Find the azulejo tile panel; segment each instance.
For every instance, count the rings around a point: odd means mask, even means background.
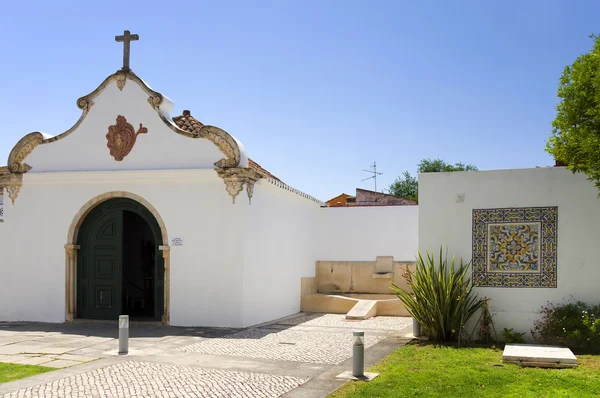
[[[557,229],[558,207],[530,207],[526,208],[473,209],[473,276],[472,281],[474,286],[509,287],[552,288],[557,287]]]

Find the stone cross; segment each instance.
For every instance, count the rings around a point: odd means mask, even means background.
[[[139,35],[135,34],[131,35],[129,30],[125,30],[123,35],[119,36],[115,36],[115,41],[124,43],[123,54],[123,65],[122,70],[126,71],[130,70],[129,66],[130,54],[130,42],[139,40]]]

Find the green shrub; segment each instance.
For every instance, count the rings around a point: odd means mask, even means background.
[[[509,328],[504,328],[502,332],[502,335],[506,344],[510,344],[515,343],[519,344],[525,342],[523,337],[526,333],[513,332],[513,328],[507,329]]]
[[[532,335],[536,341],[546,344],[559,344],[574,348],[587,348],[598,347],[600,341],[600,305],[590,306],[581,301],[577,301],[564,304],[556,305],[549,303],[541,309],[542,318],[534,321],[534,327],[531,332]]]
[[[404,304],[409,313],[421,326],[424,334],[437,341],[456,340],[462,332],[465,323],[483,304],[483,300],[478,298],[472,290],[470,279],[466,277],[470,263],[464,264],[461,258],[460,267],[456,268],[454,256],[449,264],[441,248],[437,265],[433,254],[426,253],[426,262],[419,251],[417,259],[416,269],[413,273],[407,269],[405,276],[412,293],[406,292],[394,284],[390,285],[392,289]]]

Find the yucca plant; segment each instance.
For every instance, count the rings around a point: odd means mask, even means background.
[[[403,303],[410,314],[420,324],[424,334],[435,340],[440,341],[456,340],[460,335],[464,325],[471,316],[483,306],[483,301],[473,292],[471,282],[467,275],[470,263],[465,264],[460,259],[460,266],[455,267],[455,257],[448,265],[447,256],[440,247],[439,259],[436,263],[433,253],[426,252],[426,260],[418,253],[416,268],[414,272],[407,270],[406,274],[407,282],[413,293],[402,290],[396,285],[392,283],[391,288]]]

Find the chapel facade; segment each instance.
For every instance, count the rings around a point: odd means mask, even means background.
[[[324,203],[292,188],[248,158],[242,143],[223,129],[200,122],[188,112],[172,117],[173,102],[143,81],[129,68],[129,42],[138,38],[127,31],[116,39],[125,43],[123,68],[107,77],[96,89],[76,101],[82,115],[70,129],[56,136],[34,131],[24,136],[11,150],[6,167],[0,168],[0,243],[4,288],[0,290],[0,320],[60,322],[82,320],[116,320],[120,314],[129,314],[133,320],[157,322],[167,325],[248,326],[300,311],[300,279],[314,274],[315,259],[311,241],[318,209]]]

